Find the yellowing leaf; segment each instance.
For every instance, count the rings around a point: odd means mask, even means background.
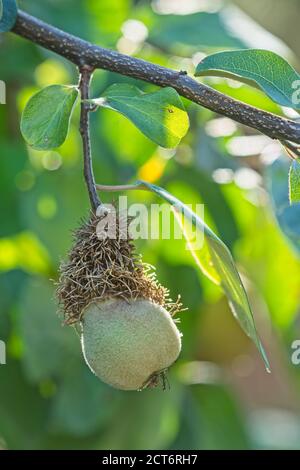
[[[151,93],[144,94],[137,88],[131,85],[125,84],[115,84],[108,88],[102,97],[91,101],[97,105],[117,111],[132,121],[134,125],[140,129],[144,134],[159,145],[168,148],[176,147],[187,132],[189,127],[189,119],[178,93],[172,88],[167,87]]]

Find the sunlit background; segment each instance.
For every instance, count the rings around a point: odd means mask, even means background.
[[[0,365],[0,447],[12,449],[207,449],[300,448],[300,365],[292,365],[292,342],[300,338],[299,296],[300,292],[300,206],[289,207],[287,177],[290,160],[278,144],[252,130],[186,101],[191,123],[191,130],[175,151],[164,151],[145,137],[125,117],[104,109],[92,114],[92,137],[96,180],[104,184],[125,184],[140,178],[163,186],[186,203],[205,203],[205,219],[232,250],[250,298],[259,332],[271,362],[272,374],[267,374],[257,351],[234,320],[222,292],[201,274],[182,240],[157,240],[138,242],[144,261],[155,265],[160,282],[169,288],[173,299],[180,294],[187,311],[182,313],[180,327],[183,333],[183,353],[169,374],[170,390],[155,389],[141,392],[119,392],[101,383],[85,365],[76,333],[71,327],[63,327],[57,312],[54,289],[58,265],[70,248],[73,230],[88,211],[88,201],[82,175],[81,144],[78,128],[79,111],[77,107],[67,141],[61,148],[50,152],[38,152],[28,148],[21,137],[19,127],[20,114],[30,96],[42,87],[55,83],[70,84],[78,81],[76,69],[63,59],[11,34],[0,38],[0,77],[7,85],[7,105],[0,105],[0,231],[0,339],[7,343],[7,365]],[[19,6],[28,12],[93,42],[172,68],[191,72],[202,57],[218,50],[253,47],[265,48],[283,55],[299,70],[300,42],[297,34],[300,17],[300,2],[296,0],[211,1],[207,0],[46,0],[42,2],[19,0]],[[266,110],[294,118],[290,110],[282,109],[257,90],[225,79],[205,79],[205,83],[222,92]],[[129,82],[148,92],[156,88],[106,71],[96,71],[93,83],[93,96],[98,97],[113,82]],[[158,202],[154,195],[136,192],[129,195],[131,202]]]

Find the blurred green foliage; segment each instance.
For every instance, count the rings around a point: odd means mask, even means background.
[[[39,152],[28,148],[21,137],[19,126],[21,112],[31,95],[42,87],[58,83],[75,85],[78,79],[76,69],[64,60],[9,33],[0,37],[0,77],[7,85],[7,105],[0,105],[0,206],[2,219],[0,229],[0,339],[7,343],[7,364],[0,367],[0,442],[9,449],[207,449],[300,448],[300,369],[291,363],[291,343],[300,336],[299,320],[300,269],[299,256],[299,205],[288,206],[288,159],[275,144],[260,139],[254,132],[186,101],[192,128],[175,152],[163,151],[138,131],[125,117],[112,112],[100,111],[92,114],[92,137],[96,180],[104,184],[123,184],[142,178],[164,187],[186,203],[205,203],[205,220],[232,250],[249,294],[259,331],[271,360],[272,374],[267,374],[256,350],[233,320],[221,291],[201,275],[183,240],[149,240],[138,244],[144,260],[156,266],[159,280],[168,287],[173,298],[180,294],[188,311],[182,313],[180,327],[183,333],[183,352],[170,374],[170,391],[159,389],[126,393],[113,390],[94,377],[84,363],[77,334],[71,327],[63,327],[54,296],[54,283],[59,263],[66,255],[72,240],[72,231],[88,213],[88,200],[82,175],[81,144],[78,132],[78,106],[75,112],[67,142],[55,151]],[[30,13],[89,40],[174,68],[192,70],[200,56],[218,50],[248,46],[238,27],[233,28],[236,11],[222,5],[219,11],[193,11],[192,2],[158,0],[154,2],[126,0],[49,0],[42,2],[23,0],[18,5]],[[219,78],[205,80],[213,87],[265,109],[283,114],[281,109],[258,91]],[[113,83],[128,83],[150,92],[157,88],[112,73],[96,71],[93,84],[95,98]],[[130,194],[130,202],[158,202],[154,195],[137,192]],[[127,20],[140,21],[148,28],[148,39],[134,34],[142,25]]]

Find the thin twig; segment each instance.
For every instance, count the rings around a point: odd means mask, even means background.
[[[299,145],[295,145],[295,144],[286,140],[282,140],[281,143],[285,149],[289,157],[293,159],[297,159],[300,158],[300,149]]]
[[[149,187],[145,186],[143,181],[138,181],[134,183],[129,185],[108,185],[96,184],[96,188],[98,191],[109,192],[120,192],[130,190],[138,190],[151,191]]]
[[[185,73],[164,67],[136,58],[97,46],[65,32],[29,15],[19,9],[13,32],[62,56],[79,66],[83,63],[95,68],[109,70],[130,77],[138,79],[163,87],[169,86],[175,88],[178,93],[186,98],[215,112],[233,119],[238,122],[253,128],[274,139],[291,141],[300,144],[300,124],[256,108],[229,97],[193,79]]]
[[[93,172],[92,163],[91,148],[90,137],[89,120],[90,106],[84,100],[89,100],[89,94],[90,84],[93,72],[93,68],[85,65],[80,68],[80,77],[79,88],[81,95],[81,101],[80,131],[83,145],[84,173],[85,180],[87,187],[90,201],[93,211],[96,211],[98,206],[100,205],[100,200],[97,193],[95,183]]]

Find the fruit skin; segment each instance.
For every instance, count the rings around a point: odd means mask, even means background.
[[[88,305],[83,314],[81,343],[85,360],[92,371],[104,382],[115,388],[123,390],[140,390],[153,374],[167,368],[175,362],[181,350],[181,334],[171,316],[164,308],[148,300],[139,299],[127,301],[119,299],[110,299],[105,301],[94,301]]]

